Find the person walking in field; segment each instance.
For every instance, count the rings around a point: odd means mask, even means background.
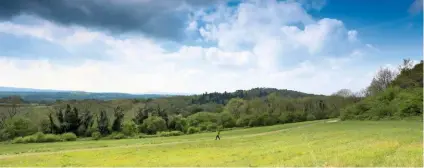
[[[219,139],[220,141],[220,130],[219,128],[217,132],[216,139],[215,140]]]

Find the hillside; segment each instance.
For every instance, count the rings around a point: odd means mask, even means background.
[[[400,119],[417,116],[422,119],[423,111],[423,61],[413,67],[406,66],[400,70],[400,74],[395,77],[391,82],[385,85],[383,81],[390,81],[384,79],[384,76],[376,76],[373,81],[377,85],[383,86],[387,85],[387,87],[380,87],[382,89],[374,94],[367,97],[359,102],[348,107],[342,111],[341,119],[348,120],[354,119],[355,120],[369,120],[392,119]]]
[[[41,166],[46,167],[70,166],[74,167],[85,166],[107,167],[111,166],[122,167],[128,166],[151,167],[191,167],[195,166],[202,167],[245,167],[249,166],[268,167],[388,167],[423,167],[422,152],[422,123],[415,121],[406,122],[400,121],[349,121],[339,122],[314,121],[254,128],[222,131],[222,139],[218,141],[213,140],[215,133],[203,133],[190,135],[169,137],[124,139],[116,140],[81,141],[35,144],[0,144],[0,165],[7,167]]]
[[[15,96],[19,96],[24,100],[30,102],[38,102],[36,103],[45,102],[53,102],[57,100],[79,100],[90,99],[103,100],[124,99],[147,98],[152,98],[165,97],[170,95],[148,94],[143,94],[135,95],[137,94],[114,93],[97,93],[85,92],[63,91],[4,91],[0,93],[0,98],[4,97]]]

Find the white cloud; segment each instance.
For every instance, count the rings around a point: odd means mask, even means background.
[[[351,31],[348,31],[348,40],[352,42],[358,41],[357,40],[357,31],[353,30],[349,30]]]
[[[374,69],[355,66],[351,63],[360,60],[365,53],[356,42],[360,41],[355,30],[347,30],[340,20],[326,18],[315,21],[300,4],[292,1],[283,2],[254,0],[244,2],[236,9],[222,6],[212,13],[207,13],[203,11],[196,12],[193,21],[189,22],[187,31],[198,31],[205,40],[216,42],[217,46],[208,46],[184,45],[176,51],[171,51],[161,45],[156,41],[142,36],[122,37],[116,37],[92,30],[80,27],[66,27],[55,25],[47,21],[43,21],[36,25],[23,25],[10,22],[0,23],[0,32],[22,36],[30,36],[50,41],[75,52],[91,50],[91,46],[96,46],[102,50],[100,57],[107,59],[97,60],[85,58],[82,64],[75,64],[69,65],[59,64],[53,60],[24,60],[10,57],[0,56],[0,74],[5,80],[0,80],[0,86],[7,86],[91,91],[126,92],[137,93],[157,91],[164,92],[179,92],[194,93],[218,91],[233,91],[239,89],[249,89],[253,87],[271,87],[292,89],[311,93],[330,94],[342,88],[358,90],[369,83],[369,79],[363,77]],[[305,28],[296,27],[300,24]],[[197,21],[204,23],[199,25]]]

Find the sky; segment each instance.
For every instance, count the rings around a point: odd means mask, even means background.
[[[268,87],[295,90],[303,92],[329,95],[343,88],[357,91],[368,86],[373,76],[381,66],[395,68],[407,57],[415,61],[423,60],[423,0],[243,0],[53,0],[40,1],[20,0],[3,0],[0,5],[0,86],[29,88],[99,92],[147,93],[155,92],[184,93],[224,92],[259,87]]]

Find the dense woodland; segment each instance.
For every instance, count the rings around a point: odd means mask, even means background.
[[[207,93],[191,96],[179,96],[156,98],[109,100],[74,100],[66,101],[60,100],[48,105],[25,104],[25,100],[17,96],[12,96],[1,99],[8,104],[4,105],[0,114],[0,140],[11,140],[15,143],[62,141],[78,139],[77,137],[89,137],[93,139],[117,139],[131,137],[171,136],[223,129],[231,129],[239,127],[251,127],[335,118],[360,120],[399,119],[415,116],[422,116],[423,94],[422,62],[414,66],[406,59],[397,72],[384,68],[380,70],[371,82],[370,86],[358,93],[354,93],[346,89],[341,90],[330,96],[308,94],[289,90],[282,90],[270,88],[256,88],[249,90],[239,90],[234,92],[214,93]]]

